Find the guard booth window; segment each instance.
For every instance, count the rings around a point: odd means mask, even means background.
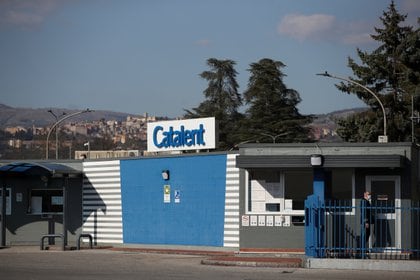
[[[313,176],[312,172],[289,172],[285,174],[285,198],[292,201],[292,210],[304,210],[304,202],[308,196],[313,192]]]
[[[248,174],[247,205],[247,212],[254,213],[276,213],[292,214],[294,210],[300,211],[304,211],[304,201],[308,195],[312,192],[312,181],[313,175],[311,171],[302,170],[298,171],[285,171],[273,169],[249,169]]]
[[[30,214],[59,213],[63,213],[63,191],[60,189],[32,189],[30,195],[30,206],[28,210]]]

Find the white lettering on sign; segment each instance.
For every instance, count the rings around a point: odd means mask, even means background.
[[[192,150],[203,149],[212,149],[216,148],[217,134],[215,118],[201,118],[199,119],[192,119],[176,121],[171,121],[148,123],[147,134],[147,142],[148,152],[167,151]]]

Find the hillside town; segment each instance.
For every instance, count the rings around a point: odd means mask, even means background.
[[[95,154],[94,158],[106,157],[110,157],[110,151],[113,151],[112,156],[123,156],[142,155],[146,149],[147,131],[147,123],[159,120],[164,118],[154,116],[150,116],[146,113],[141,116],[134,116],[128,115],[124,121],[110,120],[102,119],[95,121],[91,121],[65,122],[58,126],[58,139],[59,153],[58,158],[67,159],[79,158],[81,155],[85,155],[88,149],[87,144],[88,142],[91,155]],[[26,127],[18,125],[16,126],[7,126],[0,131],[0,158],[5,159],[31,158],[38,159],[45,157],[46,141],[51,126],[36,126]],[[341,141],[336,132],[336,124],[332,115],[325,115],[317,118],[310,126],[314,140],[324,142]],[[49,140],[50,153],[55,153],[55,131],[52,131]],[[94,151],[106,151],[101,154]]]
[[[89,142],[89,148],[93,150],[135,150],[135,156],[145,149],[147,137],[147,122],[152,122],[158,119],[158,117],[145,115],[139,117],[127,116],[125,121],[108,120],[102,119],[96,121],[70,122],[66,122],[58,126],[58,133],[57,137],[60,153],[59,158],[71,159],[77,157],[76,150],[86,150]],[[39,158],[45,153],[46,145],[46,139],[50,131],[50,127],[38,127],[34,125],[32,127],[14,126],[9,126],[3,129],[0,135],[0,158],[7,159],[12,153],[14,158]],[[49,142],[49,146],[52,152],[56,151],[55,132],[50,133]]]

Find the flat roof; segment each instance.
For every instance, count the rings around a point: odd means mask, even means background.
[[[44,163],[30,162],[15,162],[0,166],[0,176],[12,176],[16,177],[21,176],[40,176],[61,177],[71,175],[82,175],[82,172],[80,171],[65,165],[56,163],[50,163],[42,162]]]

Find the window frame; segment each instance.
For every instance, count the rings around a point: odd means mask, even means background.
[[[6,187],[6,216],[10,216],[12,213],[12,188],[10,187]],[[0,188],[0,207],[2,207],[3,195],[2,190],[4,189]],[[0,210],[0,218],[1,216],[1,208]]]
[[[300,210],[286,209],[285,206],[287,200],[289,200],[285,198],[285,191],[287,186],[285,186],[285,175],[288,171],[283,170],[279,170],[280,175],[279,182],[281,186],[282,196],[279,200],[283,200],[283,202],[280,206],[280,212],[268,211],[250,211],[249,209],[251,201],[249,200],[250,198],[251,181],[250,178],[249,169],[245,169],[245,183],[246,181],[245,190],[245,208],[244,215],[269,215],[292,216],[305,216],[305,210]],[[343,210],[345,211],[334,212],[337,213],[347,215],[355,215],[356,198],[355,196],[356,180],[356,176],[355,171],[356,170],[352,169],[351,176],[351,207],[351,211]],[[295,170],[291,172],[296,172]]]
[[[28,201],[29,206],[28,209],[28,214],[31,215],[63,215],[64,205],[64,190],[60,188],[49,189],[43,188],[39,189],[35,188],[37,189],[31,189],[29,190]],[[33,202],[32,198],[34,197],[42,197],[41,204],[41,212],[34,212],[33,206]],[[54,205],[61,205],[61,211],[44,211],[44,200],[45,198],[49,198],[48,204],[50,205],[46,208],[51,208],[53,204]],[[57,198],[57,197],[61,197],[61,203],[55,204],[51,203],[54,197]],[[38,192],[46,192],[42,196],[38,195],[33,195],[33,192]],[[61,192],[61,196],[59,195],[54,195],[50,194],[53,192]]]
[[[280,211],[277,212],[273,211],[255,211],[249,210],[250,204],[250,196],[251,182],[248,168],[245,171],[245,180],[246,184],[245,193],[245,215],[264,215],[287,216],[304,216],[304,209],[300,210],[296,210],[290,209],[285,207],[288,199],[285,198],[285,171],[279,169],[279,181],[281,192],[282,197],[278,199],[280,203]]]

